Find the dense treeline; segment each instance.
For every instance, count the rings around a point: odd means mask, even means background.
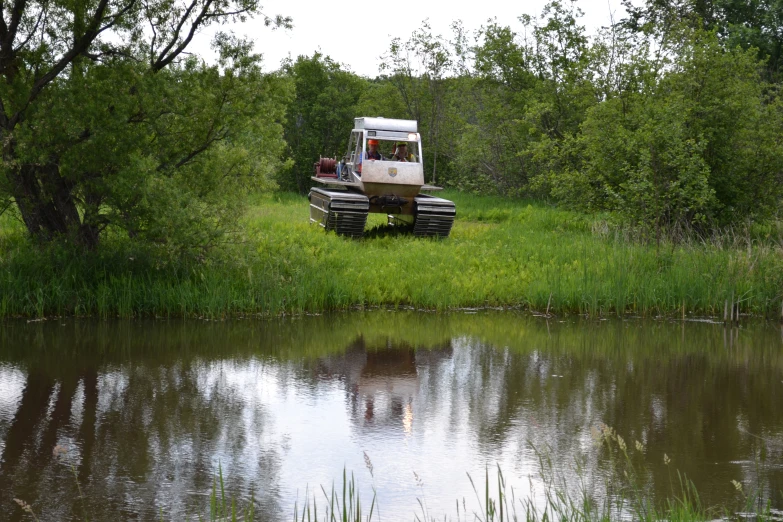
[[[393,41],[375,80],[358,78],[322,56],[302,57],[284,69],[296,82],[296,101],[289,106],[286,138],[296,163],[286,178],[301,190],[317,156],[342,154],[352,114],[418,119],[425,144],[425,165],[430,181],[471,192],[547,198],[585,211],[609,211],[620,220],[654,237],[684,228],[703,232],[745,221],[763,221],[779,212],[783,190],[783,102],[779,94],[783,7],[777,3],[726,0],[665,2],[651,0],[642,8],[627,5],[625,18],[591,36],[579,24],[580,12],[575,4],[556,0],[547,5],[540,17],[522,16],[517,24],[489,23],[473,36],[455,22],[451,37],[434,36],[426,22],[406,40]]]

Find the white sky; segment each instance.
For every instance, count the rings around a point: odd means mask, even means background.
[[[362,76],[375,77],[378,73],[379,56],[385,54],[393,37],[399,37],[405,42],[424,19],[429,19],[434,34],[440,34],[450,40],[452,20],[462,20],[466,30],[475,30],[494,17],[500,25],[522,28],[517,19],[522,14],[539,15],[548,0],[530,0],[526,2],[517,2],[497,0],[450,1],[438,0],[414,0],[389,2],[361,0],[346,2],[342,0],[300,1],[262,0],[263,12],[271,16],[279,14],[292,17],[294,26],[291,30],[272,30],[264,26],[261,18],[233,27],[234,33],[254,38],[257,52],[263,53],[266,70],[276,70],[283,59],[289,56],[295,59],[299,55],[311,55],[317,50]],[[618,0],[578,0],[577,5],[585,14],[581,21],[591,35],[598,27],[609,24],[611,10],[617,20],[625,15]],[[207,57],[209,41],[213,30],[204,31],[191,50]]]

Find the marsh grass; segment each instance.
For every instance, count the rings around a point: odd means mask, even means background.
[[[235,500],[226,498],[222,469],[219,464],[218,472],[213,478],[213,484],[209,498],[210,502],[208,522],[247,522],[255,520],[255,501],[252,495],[247,505],[243,510],[238,510]],[[79,494],[79,501],[81,508],[81,521],[88,522],[90,517],[87,511],[86,500],[83,494],[75,467],[67,458],[68,451],[65,447],[57,445],[53,451],[54,457],[69,467],[73,475],[76,487]],[[15,503],[35,522],[39,520],[31,505],[20,499],[14,499]],[[167,519],[161,507],[159,520],[162,522]],[[197,519],[201,522],[205,520],[200,514]]]
[[[513,307],[541,313],[579,314],[595,318],[611,315],[670,316],[721,316],[726,301],[739,302],[742,313],[778,317],[783,299],[783,237],[775,226],[731,230],[713,238],[645,245],[606,224],[605,220],[530,202],[452,193],[444,195],[457,203],[458,216],[450,239],[439,241],[391,233],[383,227],[384,216],[371,215],[367,239],[349,240],[308,224],[307,199],[292,195],[256,196],[244,220],[240,239],[201,258],[176,259],[163,247],[143,247],[120,237],[108,237],[99,251],[86,256],[63,244],[34,247],[24,239],[23,230],[4,216],[0,221],[0,317],[23,316],[33,318],[68,315],[108,317],[175,316],[219,318],[250,313],[270,316],[385,306],[440,310],[469,307]]]
[[[323,495],[320,519],[318,510],[319,501],[317,491],[310,494],[309,487],[305,491],[300,514],[298,501],[294,503],[293,522],[317,522],[321,520],[327,522],[358,522],[375,520],[379,518],[376,512],[376,504],[377,496],[373,487],[373,494],[369,509],[364,517],[359,492],[353,472],[348,479],[347,471],[343,469],[341,494],[335,487],[334,482],[329,493],[321,486],[320,490]]]
[[[247,506],[239,513],[234,498],[229,501],[226,496],[225,491],[222,468],[219,464],[217,475],[213,477],[213,484],[210,496],[210,507],[209,522],[246,522],[255,520],[254,498],[252,496]],[[165,518],[161,512],[161,521]],[[204,519],[199,515],[199,522]]]

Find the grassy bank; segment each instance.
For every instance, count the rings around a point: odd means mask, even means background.
[[[739,234],[728,233],[714,241],[645,245],[615,235],[600,219],[533,203],[449,193],[445,195],[457,202],[458,217],[450,238],[444,241],[419,239],[406,235],[376,234],[359,241],[345,239],[308,224],[307,199],[296,196],[257,197],[244,219],[240,241],[200,261],[169,262],[163,251],[144,250],[121,238],[108,239],[99,252],[88,256],[72,254],[62,246],[41,251],[25,242],[22,229],[5,215],[0,228],[0,317],[65,315],[132,316],[196,316],[219,317],[234,314],[310,313],[355,307],[406,306],[437,310],[461,307],[520,307],[540,312],[588,314],[593,317],[612,314],[658,315],[683,313],[722,316],[726,300],[739,301],[741,312],[779,317],[783,295],[783,249],[778,228],[773,226]],[[371,216],[369,226],[382,224],[383,216]]]

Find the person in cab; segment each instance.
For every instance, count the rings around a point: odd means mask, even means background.
[[[367,143],[368,143],[368,149],[366,152],[366,158],[374,160],[382,160],[383,158],[381,154],[378,150],[378,146],[379,144],[378,140],[369,139]]]
[[[365,158],[371,160],[382,160],[384,159],[378,149],[379,141],[370,138],[367,142],[367,149],[364,154],[364,157],[362,159],[362,155],[358,155],[358,160],[356,170],[360,175],[362,171],[362,165],[363,159]]]
[[[416,162],[417,160],[414,154],[408,152],[407,147],[407,142],[398,142],[395,153],[391,159],[392,161],[409,162]]]

